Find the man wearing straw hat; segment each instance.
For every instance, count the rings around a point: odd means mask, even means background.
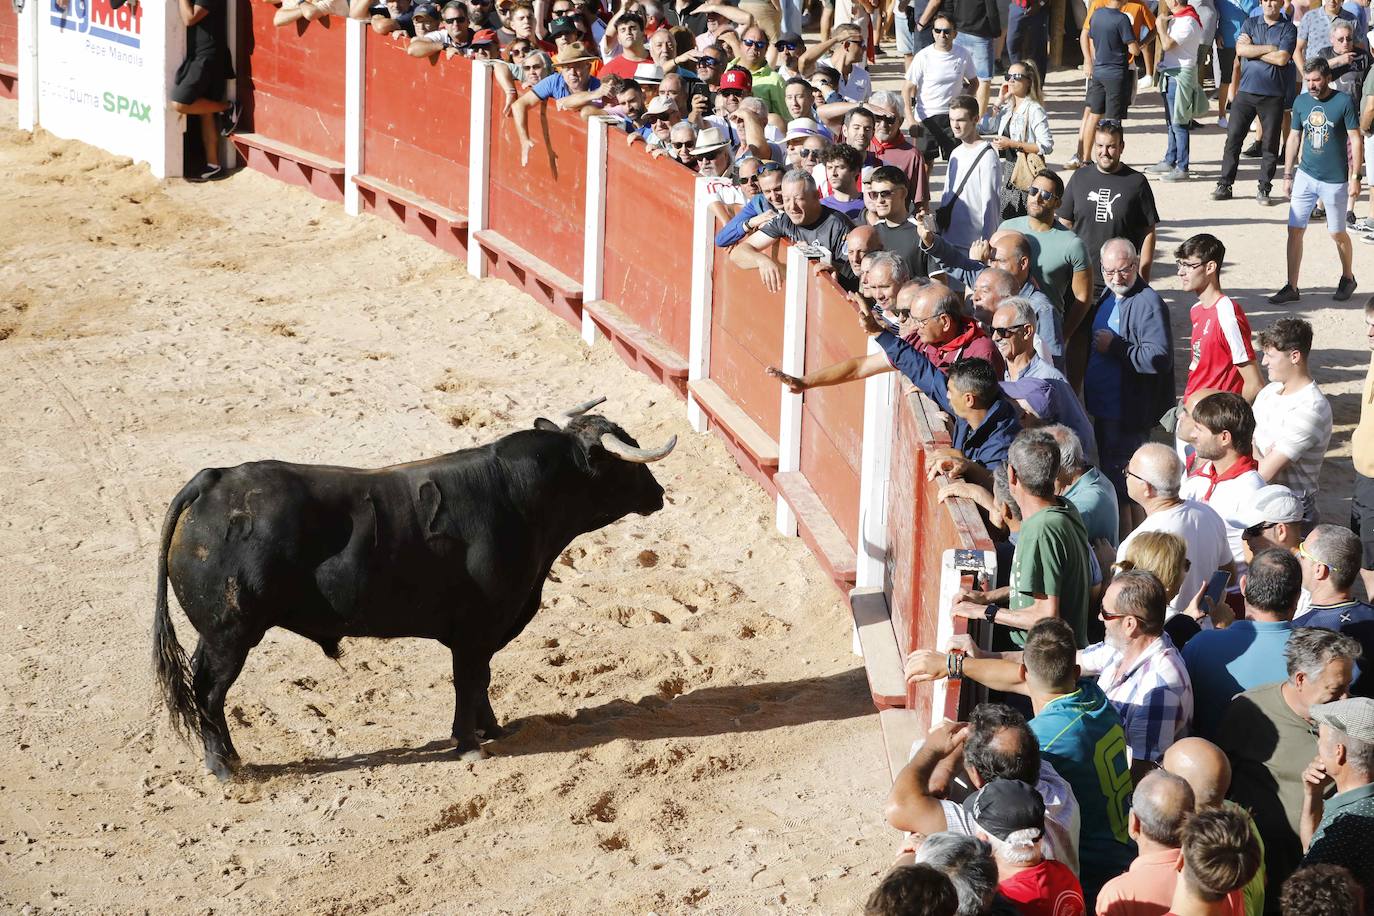
[[[534,145],[527,130],[526,119],[528,110],[552,98],[556,100],[591,89],[599,89],[600,81],[589,74],[592,62],[598,60],[582,42],[573,42],[562,48],[554,58],[555,73],[537,83],[520,97],[510,109],[520,146],[522,167],[527,165],[530,152]]]

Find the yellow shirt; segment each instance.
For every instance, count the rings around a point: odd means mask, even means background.
[[[1352,457],[1354,466],[1357,472],[1366,477],[1374,477],[1374,355],[1371,355],[1370,367],[1363,388],[1361,399],[1360,419],[1352,437]]]

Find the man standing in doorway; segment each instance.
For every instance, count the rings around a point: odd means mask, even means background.
[[[234,77],[231,55],[225,39],[225,12],[223,0],[178,0],[178,11],[187,30],[187,57],[177,70],[171,95],[173,108],[180,114],[199,116],[206,165],[198,174],[188,176],[188,181],[201,182],[222,178],[225,172],[221,164],[219,145],[221,135],[228,136],[237,125],[239,110],[236,104],[218,99],[224,94],[226,81]],[[216,115],[224,115],[221,125],[216,124]]]

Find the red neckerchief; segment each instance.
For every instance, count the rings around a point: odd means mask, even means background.
[[[1258,471],[1258,463],[1253,457],[1246,455],[1240,455],[1228,471],[1218,474],[1214,463],[1210,461],[1206,462],[1195,471],[1191,470],[1195,456],[1190,456],[1189,463],[1190,476],[1200,476],[1210,481],[1208,488],[1203,497],[1203,502],[1209,502],[1216,487],[1219,483],[1237,478],[1250,471]]]
[[[952,350],[961,350],[980,337],[986,336],[977,322],[969,321],[963,332],[951,340],[937,346],[937,349],[943,352],[948,352]]]
[[[1173,14],[1174,18],[1183,17],[1187,17],[1192,19],[1201,27],[1201,23],[1199,15],[1195,9],[1189,5],[1185,4],[1174,7]]]
[[[881,157],[890,150],[895,149],[903,150],[912,148],[906,141],[905,137],[899,134],[896,141],[890,143],[881,141],[875,137],[871,142],[870,151],[876,156]]]

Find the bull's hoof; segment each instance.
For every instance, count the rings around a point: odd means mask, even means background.
[[[458,752],[459,759],[465,762],[476,763],[490,758],[491,754],[479,747],[477,748]]]
[[[489,726],[476,728],[476,733],[479,738],[485,741],[498,740],[513,735],[519,730],[520,726],[518,723],[510,723],[505,726],[493,723]]]
[[[231,782],[241,766],[241,762],[237,756],[226,758],[216,756],[207,758],[206,763],[208,770],[222,783]]]

